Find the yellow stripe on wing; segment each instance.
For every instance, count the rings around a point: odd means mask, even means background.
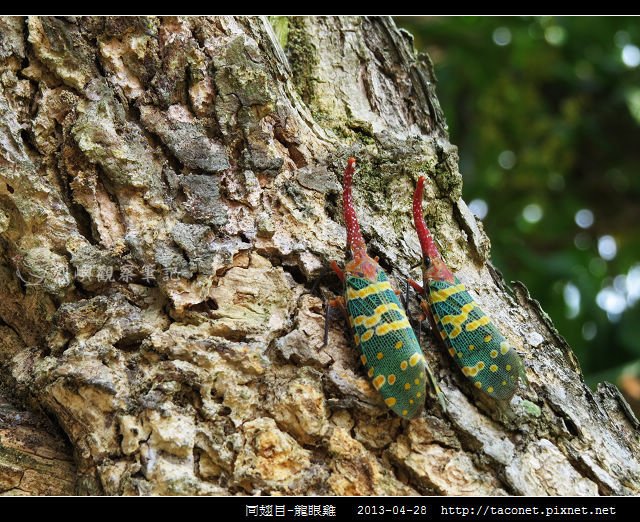
[[[468,331],[473,331],[482,326],[484,326],[490,323],[491,322],[488,316],[484,316],[476,320],[469,323],[465,326],[465,330]]]
[[[449,315],[445,316],[441,319],[442,325],[451,324],[455,326],[449,334],[449,338],[454,338],[458,336],[462,331],[461,325],[467,320],[469,314],[476,306],[475,302],[471,302],[464,305],[461,309],[460,313],[455,315]]]
[[[347,299],[362,299],[370,296],[374,294],[383,292],[389,290],[393,290],[388,280],[376,283],[373,283],[363,288],[358,290],[351,288],[347,288]]]
[[[382,336],[392,331],[405,329],[406,328],[412,328],[406,317],[399,320],[377,326],[375,330],[376,335]]]
[[[451,296],[458,293],[462,292],[466,290],[464,284],[460,283],[460,284],[444,288],[439,290],[431,291],[429,295],[429,301],[432,303],[442,302],[447,300]]]
[[[361,315],[354,318],[353,321],[355,325],[359,326],[364,324],[367,328],[371,328],[375,326],[380,320],[383,314],[387,312],[395,310],[397,311],[401,311],[400,307],[395,303],[386,303],[378,306],[371,315]]]

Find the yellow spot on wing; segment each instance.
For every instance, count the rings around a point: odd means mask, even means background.
[[[498,355],[498,354],[497,350],[492,350],[490,353],[490,357],[492,358],[496,358]]]
[[[391,385],[393,385],[396,381],[396,377],[394,374],[390,374],[387,379],[387,382]]]
[[[492,340],[492,336],[490,335],[486,335],[484,338],[484,342],[488,343]]]
[[[449,348],[449,352],[452,357],[454,357],[456,354],[456,352],[454,348]]]
[[[376,356],[378,360],[379,360],[383,359],[384,355],[382,352],[378,352]]]
[[[370,340],[374,333],[374,331],[372,330],[368,330],[362,335],[361,340],[364,342]]]
[[[477,381],[473,384],[479,389],[483,388],[482,387],[482,383],[478,381]]]
[[[405,383],[404,388],[405,390],[409,390],[411,388],[411,384],[409,383]]]
[[[405,408],[405,410],[402,410],[402,415],[405,416],[409,413],[408,412]]]
[[[511,365],[507,364],[505,367],[505,368],[507,372],[511,371],[512,368]]]
[[[407,361],[402,361],[400,364],[400,366],[401,370],[405,371],[407,369],[408,365]]]
[[[417,365],[421,358],[421,355],[417,354],[414,354],[410,357],[409,362],[410,366],[412,366],[412,367]]]
[[[397,402],[395,398],[394,397],[390,397],[385,399],[385,403],[386,403],[388,407],[393,407],[396,403]]]
[[[374,387],[378,390],[384,385],[385,381],[385,377],[383,375],[379,375],[374,378],[372,382]]]
[[[474,321],[469,322],[465,327],[466,331],[473,331],[482,326],[484,326],[490,323],[490,320],[488,316],[484,316]]]
[[[500,345],[500,351],[502,355],[506,354],[509,350],[510,348],[507,342],[505,341],[503,341]]]
[[[468,347],[470,351],[472,351],[476,348],[475,347],[472,343],[471,345],[468,346],[470,347]]]
[[[372,378],[374,374],[374,370],[375,369],[371,368],[368,370],[368,374],[369,378]]]
[[[490,387],[487,388],[487,392],[489,393],[493,393],[494,389],[494,388],[490,386]]]
[[[357,334],[354,335],[354,340],[356,345],[360,344],[360,336]]]
[[[462,367],[462,371],[465,376],[469,376],[474,377],[481,371],[485,368],[485,364],[483,361],[479,361],[476,365],[472,366],[468,366]]]
[[[416,393],[416,397],[419,398],[421,397],[421,392],[417,392],[419,393]]]
[[[490,367],[490,371],[493,372],[497,372],[498,368],[498,366],[494,364],[493,363]]]
[[[388,280],[369,285],[359,290],[354,289],[350,288],[347,289],[347,299],[362,299],[374,294],[383,292],[387,290],[393,290]]]
[[[402,341],[398,341],[395,345],[395,348],[398,349],[402,348],[403,344],[403,342]]]
[[[417,385],[421,384],[420,383],[420,381],[417,377],[415,380],[414,378],[414,383]]]
[[[438,290],[432,290],[429,294],[429,299],[430,303],[435,303],[444,301],[450,296],[466,290],[465,285],[461,284],[456,285],[445,288]]]
[[[414,404],[414,400],[412,399],[409,400],[410,404]]]

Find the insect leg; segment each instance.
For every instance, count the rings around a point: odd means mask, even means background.
[[[330,319],[332,308],[327,300],[325,303],[325,314],[324,331],[323,342],[322,347],[326,347],[328,343],[329,329],[330,323]]]
[[[331,269],[335,272],[339,279],[344,283],[345,279],[344,272],[338,265],[336,261],[331,261],[330,264]]]
[[[345,315],[347,313],[344,298],[340,296],[325,301],[325,323],[324,327],[323,348],[328,344],[329,331],[331,319],[331,315],[334,308],[340,308]]]
[[[410,295],[409,292],[409,283],[407,279],[406,281],[404,299],[404,306],[407,313],[408,313]]]

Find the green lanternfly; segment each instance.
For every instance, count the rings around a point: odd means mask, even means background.
[[[526,382],[524,368],[521,358],[493,323],[472,298],[463,284],[451,272],[445,264],[425,223],[422,211],[423,190],[425,178],[420,176],[414,195],[413,204],[414,223],[418,234],[423,256],[422,267],[424,288],[414,281],[409,282],[424,299],[421,304],[425,313],[431,316],[436,330],[464,375],[472,381],[475,387],[497,400],[505,401],[511,398],[517,390],[519,378]]]
[[[361,360],[375,389],[380,392],[387,406],[403,418],[411,419],[421,411],[425,402],[426,379],[430,380],[430,386],[435,392],[444,409],[443,396],[427,364],[417,339],[401,304],[384,271],[376,260],[367,254],[366,247],[354,209],[351,186],[355,167],[355,159],[350,158],[344,173],[343,206],[344,218],[347,230],[347,243],[353,258],[342,271],[334,261],[331,266],[345,286],[344,296],[333,300],[332,305],[337,305],[345,310],[355,344],[361,351]]]

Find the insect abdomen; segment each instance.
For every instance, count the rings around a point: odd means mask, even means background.
[[[416,416],[422,409],[425,399],[425,360],[417,340],[405,313],[384,272],[379,270],[376,283],[366,279],[347,275],[346,280],[346,305],[356,345],[362,351],[361,360],[373,385],[381,394],[389,408],[402,417],[410,419]]]
[[[489,318],[474,301],[464,286],[456,277],[453,284],[446,281],[430,281],[428,291],[428,302],[440,335],[444,341],[451,355],[460,367],[464,375],[470,379],[478,389],[499,400],[509,400],[517,390],[519,377],[523,369],[522,361],[517,353]]]

